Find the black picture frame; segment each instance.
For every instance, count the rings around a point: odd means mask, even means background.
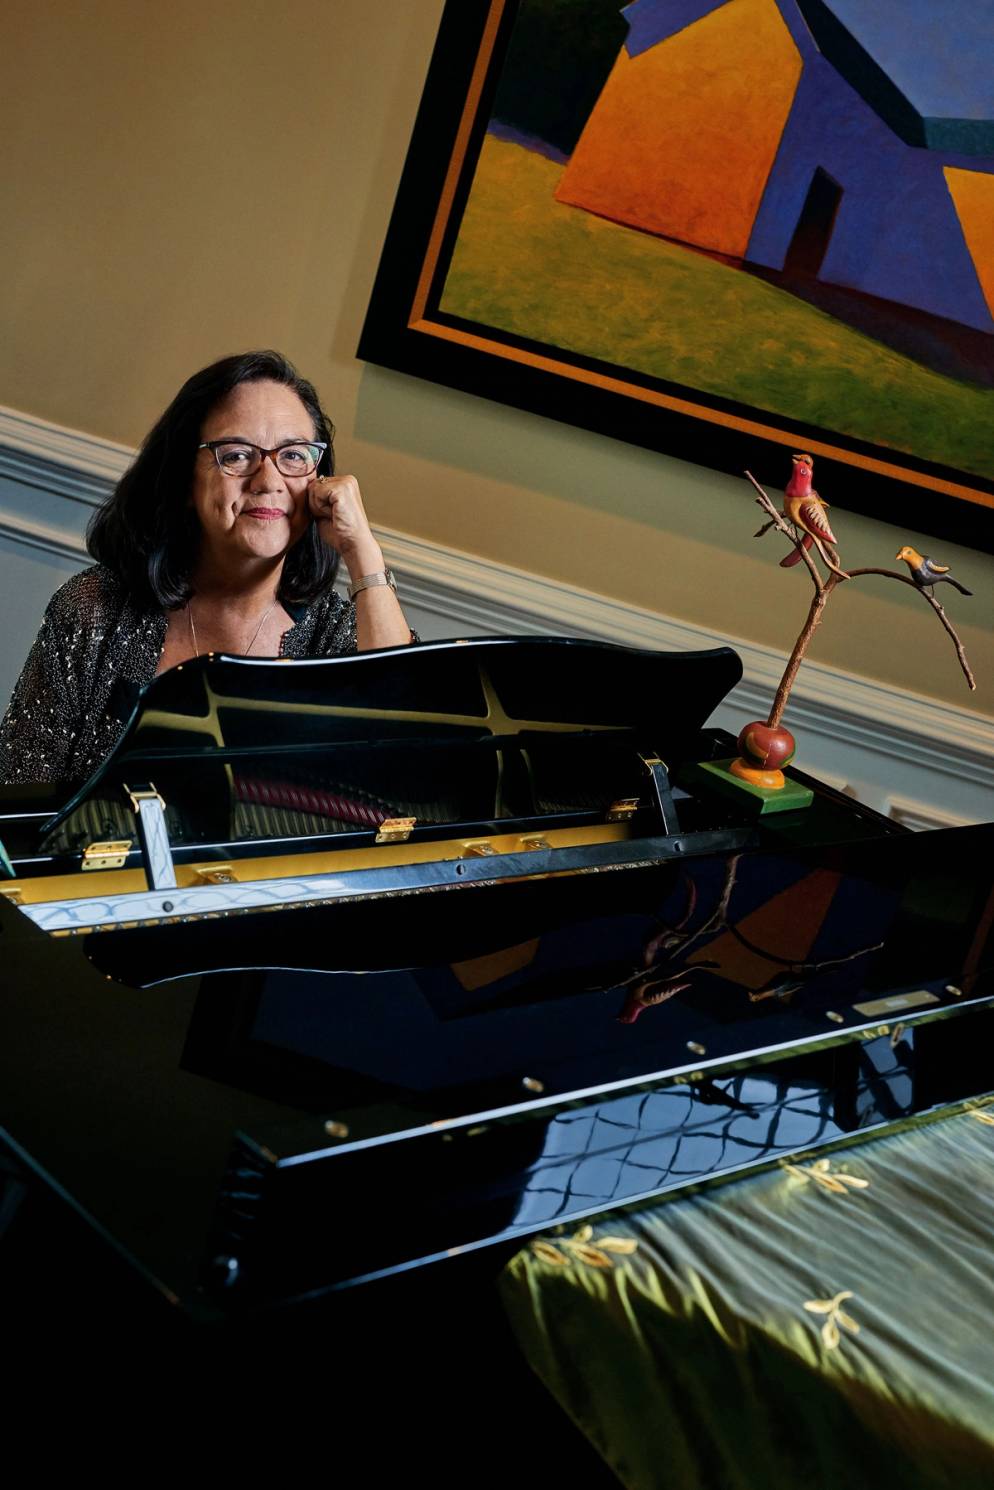
[[[360,359],[730,474],[751,470],[774,493],[784,485],[791,451],[810,450],[817,456],[817,486],[833,504],[897,525],[911,542],[926,534],[994,553],[994,481],[728,400],[448,315],[439,308],[439,299],[500,78],[500,72],[521,0],[449,0],[445,9],[357,352]],[[994,466],[994,423],[992,419],[992,470]]]

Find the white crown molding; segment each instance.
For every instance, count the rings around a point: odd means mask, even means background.
[[[942,811],[930,806],[926,807],[916,800],[890,794],[886,804],[886,815],[903,826],[916,831],[939,829],[956,828],[968,825],[969,820],[963,816]]]
[[[765,716],[783,669],[783,654],[772,648],[706,628],[385,527],[376,528],[388,563],[397,571],[411,607],[444,618],[445,625],[495,633],[575,635],[660,650],[693,651],[729,644],[741,655],[745,675],[732,696],[736,709],[745,715]],[[875,778],[886,781],[888,771],[911,764],[931,776],[954,778],[974,791],[994,789],[994,719],[808,660],[792,693],[789,722],[796,732],[812,733],[881,761]],[[135,456],[130,448],[0,406],[0,477],[90,506],[99,504]],[[82,539],[71,524],[55,527],[0,508],[0,536],[83,563],[88,559]],[[893,798],[893,814],[915,824],[956,823],[967,820],[905,795]]]
[[[83,563],[90,562],[84,541],[67,531],[12,515],[6,514],[0,517],[0,537],[33,549],[53,554],[61,558]]]
[[[129,447],[75,430],[63,427],[37,417],[0,405],[0,453],[12,476],[21,471],[20,479],[37,485],[28,478],[37,469],[53,466],[63,469],[73,487],[80,477],[91,479],[96,501],[101,500],[108,487],[116,483],[135,457],[135,451]],[[63,491],[63,495],[75,495],[69,491]]]

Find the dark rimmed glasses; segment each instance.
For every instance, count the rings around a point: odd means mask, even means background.
[[[197,449],[210,449],[222,474],[235,477],[249,477],[259,470],[265,458],[271,458],[277,470],[286,477],[306,477],[314,472],[328,447],[327,442],[286,442],[271,449],[265,449],[245,441],[228,439],[203,442]]]

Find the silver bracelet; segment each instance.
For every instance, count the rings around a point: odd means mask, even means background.
[[[348,586],[349,599],[353,600],[358,593],[365,589],[380,586],[388,586],[396,593],[397,588],[395,578],[391,570],[386,569],[363,576]]]

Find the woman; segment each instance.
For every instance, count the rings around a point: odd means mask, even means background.
[[[140,688],[159,672],[207,652],[292,658],[325,657],[412,641],[353,476],[334,476],[333,430],[313,388],[282,355],[267,351],[229,357],[199,372],[185,384],[144,442],[136,460],[90,525],[87,547],[97,563],[65,583],[52,599],[0,727],[0,783],[86,780],[119,739]],[[350,577],[348,602],[331,589],[341,558]]]

